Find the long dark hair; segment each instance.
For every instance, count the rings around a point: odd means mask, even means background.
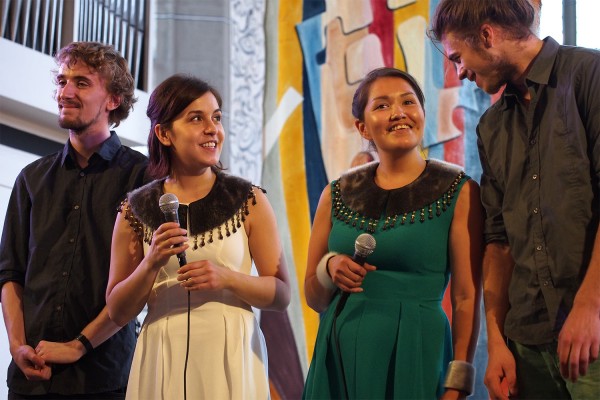
[[[147,172],[149,176],[155,179],[166,177],[171,171],[171,151],[169,147],[162,144],[158,139],[155,133],[155,125],[160,125],[162,129],[170,129],[173,122],[182,111],[191,103],[208,92],[212,93],[215,97],[219,106],[222,107],[222,100],[218,91],[206,82],[191,75],[183,74],[176,74],[163,81],[151,94],[146,113],[151,122],[148,140],[149,162]],[[222,169],[220,162],[215,168]]]

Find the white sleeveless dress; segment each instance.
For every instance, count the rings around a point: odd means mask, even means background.
[[[191,292],[190,300],[191,304],[189,335],[189,350],[186,379],[187,398],[191,400],[202,399],[218,400],[223,399],[269,399],[269,387],[267,369],[267,352],[264,338],[251,307],[226,290],[214,292]],[[129,379],[126,398],[143,400],[156,399],[184,399],[184,378],[188,325],[188,295],[176,279],[179,266],[177,257],[171,257],[170,261],[158,274],[148,301],[148,313],[145,319],[137,342]],[[193,251],[191,246],[186,252],[187,261],[210,260],[214,263],[250,275],[252,262],[249,252],[247,235],[242,224],[238,230],[222,240],[215,240]],[[144,243],[145,253],[149,244]]]

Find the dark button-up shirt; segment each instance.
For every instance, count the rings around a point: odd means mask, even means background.
[[[575,294],[588,267],[598,222],[600,155],[600,52],[583,48],[560,46],[551,38],[546,38],[543,48],[533,63],[526,80],[531,99],[526,106],[515,89],[508,85],[501,99],[482,116],[478,129],[478,144],[483,170],[481,185],[482,200],[486,210],[485,234],[487,242],[508,242],[515,265],[509,288],[510,307],[505,322],[505,334],[511,339],[526,344],[548,343],[555,339],[572,306]]]
[[[17,177],[9,202],[0,248],[0,286],[11,280],[23,286],[23,300],[26,340],[34,348],[40,340],[63,342],[73,340],[87,324],[96,318],[105,305],[105,293],[109,274],[111,238],[118,206],[129,191],[143,184],[146,159],[142,154],[122,145],[116,134],[111,131],[111,136],[91,158],[87,167],[82,169],[76,163],[69,141],[61,152],[44,157],[25,167]],[[135,340],[134,325],[130,323],[105,342],[73,364],[52,366],[52,378],[48,381],[28,381],[13,360],[9,366],[7,379],[9,388],[17,393],[35,395],[50,393],[69,394],[95,393],[115,390],[126,387]]]

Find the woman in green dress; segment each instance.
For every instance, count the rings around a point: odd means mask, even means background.
[[[412,76],[395,68],[380,68],[369,73],[355,92],[352,108],[357,130],[377,151],[379,160],[350,170],[324,189],[315,215],[309,246],[305,293],[309,307],[323,314],[304,391],[305,399],[372,399],[395,398],[411,399],[464,398],[472,391],[474,369],[471,364],[478,336],[481,289],[482,229],[482,211],[477,183],[467,177],[459,167],[441,161],[423,159],[420,149],[425,123],[423,92]],[[363,266],[353,260],[355,240],[362,233],[372,234],[377,246]],[[440,305],[451,275],[452,326]],[[347,295],[343,308],[337,305]]]

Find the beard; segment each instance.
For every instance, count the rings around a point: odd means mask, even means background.
[[[74,133],[80,133],[85,131],[91,126],[95,124],[99,119],[102,113],[102,109],[98,109],[97,114],[93,118],[86,120],[82,119],[80,115],[72,119],[68,117],[64,117],[59,114],[58,123],[61,128],[70,130]],[[81,111],[81,108],[77,109]]]
[[[481,88],[483,90],[488,94],[492,95],[497,93],[518,74],[517,68],[508,62],[504,57],[498,56],[493,56],[483,52],[482,53],[489,65],[484,74],[486,77]]]

